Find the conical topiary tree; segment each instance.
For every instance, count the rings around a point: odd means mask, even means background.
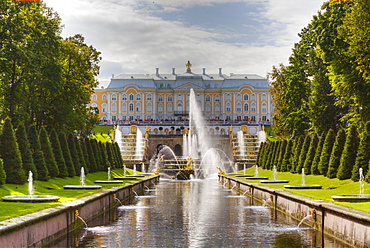
[[[347,133],[345,142],[342,154],[340,161],[340,163],[336,177],[341,180],[348,179],[350,179],[352,175],[352,171],[354,167],[356,161],[356,157],[358,149],[359,141],[357,130],[355,126],[356,125],[352,125],[347,129]]]
[[[99,141],[98,143],[99,151],[100,149],[103,164],[103,168],[105,171],[110,167],[111,167],[110,163],[109,162],[105,146],[103,142]]]
[[[116,168],[122,167],[124,161],[123,160],[120,150],[120,148],[117,142],[114,142],[115,151],[116,157],[117,163],[116,161],[117,166]]]
[[[306,136],[303,143],[299,158],[298,165],[296,168],[296,172],[298,173],[302,173],[301,172],[304,167],[304,164],[309,148],[311,140],[311,136],[310,135],[306,135]]]
[[[343,150],[346,137],[346,135],[343,129],[340,129],[337,134],[336,137],[333,147],[333,149],[330,158],[329,164],[328,171],[326,176],[329,178],[335,178],[337,174],[338,169],[340,162],[341,157]]]
[[[37,178],[37,171],[34,162],[30,145],[25,126],[22,124],[20,124],[16,132],[17,141],[21,154],[23,166],[24,172],[25,170],[25,175],[27,175],[29,171],[32,171],[34,178]]]
[[[58,166],[56,162],[52,148],[50,141],[49,136],[44,127],[42,127],[40,131],[40,138],[41,148],[44,154],[45,162],[49,172],[49,176],[52,177],[56,177],[59,175],[59,171]]]
[[[84,167],[84,170],[88,170],[85,160],[84,149],[83,150],[84,143],[82,143],[76,136],[74,139],[75,143],[76,151],[77,149],[78,156],[80,167]],[[77,175],[80,175],[80,172],[76,172]],[[85,172],[86,174],[86,171]]]
[[[3,162],[2,158],[1,160],[0,158],[0,185],[1,185],[5,184],[6,180],[6,173],[4,169]]]
[[[3,127],[3,131],[0,137],[1,142],[0,143],[0,156],[3,160],[3,164],[6,175],[6,183],[17,184],[24,184],[27,178],[25,172],[23,168],[21,155],[18,146],[12,124],[10,119],[6,119]]]
[[[319,138],[317,148],[316,148],[314,157],[312,162],[311,169],[311,174],[316,175],[320,175],[320,172],[318,168],[320,160],[320,158],[322,151],[323,146],[325,138],[325,133],[323,132],[321,136]]]
[[[92,148],[91,142],[92,143],[90,139],[86,139],[86,146],[87,156],[88,160],[86,160],[89,168],[89,172],[96,172],[97,170],[97,166],[95,157],[94,152]]]
[[[293,152],[292,154],[293,140],[291,139],[289,140],[288,140],[285,151],[281,166],[280,171],[285,172],[290,170],[291,164],[291,159]]]
[[[300,154],[303,146],[304,138],[303,136],[300,136],[298,139],[296,144],[295,145],[291,166],[290,172],[295,173],[298,171],[296,170],[298,166]]]
[[[31,125],[29,129],[28,134],[29,139],[31,148],[33,151],[33,158],[37,172],[37,179],[40,180],[45,181],[49,180],[49,173],[47,168],[46,165],[43,152],[41,149],[41,147],[38,130],[37,129],[35,125]]]
[[[59,177],[63,178],[68,176],[67,168],[65,162],[64,158],[60,144],[58,135],[55,129],[53,127],[49,134],[51,144],[52,146],[53,152],[58,168],[59,172],[58,177]]]
[[[364,173],[362,174],[367,175],[370,158],[370,148],[369,150],[370,144],[370,122],[367,122],[363,131],[360,137],[360,142],[356,156],[356,160],[355,165],[353,168],[351,178],[354,182],[359,180],[359,169],[362,168]]]
[[[98,147],[98,143],[96,139],[90,139],[91,146],[93,150],[95,158],[96,163],[96,167],[97,171],[101,171],[103,170],[102,159],[101,154]]]
[[[311,166],[312,166],[315,154],[317,148],[318,138],[316,134],[313,134],[311,140],[309,147],[304,163],[303,167],[306,174],[311,174]]]
[[[282,141],[276,141],[276,146],[273,156],[273,162],[272,162],[270,167],[268,168],[271,170],[272,170],[274,165],[277,166],[279,154],[280,154],[280,150]]]
[[[262,160],[264,148],[265,142],[261,142],[260,145],[256,161],[256,164],[260,166],[262,165]]]
[[[106,144],[105,142],[106,150],[109,162],[112,167],[113,168],[120,168],[118,167],[117,167],[116,162],[114,159],[112,148],[112,143],[107,142]]]
[[[77,176],[80,176],[81,172],[81,169],[80,160],[78,157],[78,153],[75,144],[74,138],[75,138],[73,133],[69,133],[67,137],[68,144],[69,150],[70,148],[70,153],[73,163],[75,170]]]
[[[287,145],[287,140],[284,140],[281,142],[279,154],[276,166],[278,171],[281,171],[283,161]]]
[[[335,134],[333,130],[331,129],[329,129],[326,135],[323,146],[318,167],[320,174],[326,176],[328,170],[330,158],[331,154],[335,139]]]
[[[71,156],[70,151],[67,140],[66,135],[64,132],[60,132],[58,136],[59,138],[61,148],[66,165],[68,174],[69,177],[73,177],[76,176],[76,172],[75,169]]]

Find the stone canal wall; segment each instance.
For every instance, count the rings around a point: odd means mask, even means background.
[[[148,177],[134,183],[108,189],[86,197],[81,198],[77,200],[63,203],[59,206],[0,222],[0,247],[35,247],[46,246],[51,242],[66,235],[70,232],[78,228],[84,224],[80,218],[87,222],[95,218],[100,215],[104,214],[111,216],[110,212],[115,211],[115,208],[120,205],[118,199],[122,202],[131,201],[136,192],[141,195],[146,187],[150,187],[159,182],[159,176]],[[70,246],[70,244],[65,244],[65,246]]]
[[[220,174],[219,179],[223,185],[241,192],[243,194],[247,191],[246,195],[250,196],[252,200],[261,202],[270,201],[270,206],[279,211],[299,221],[309,215],[313,216],[305,220],[305,224],[309,225],[325,234],[333,237],[353,247],[370,247],[370,214],[336,205],[328,201],[316,200],[307,197],[299,196],[283,190],[270,188],[253,183],[247,182],[243,180],[222,175]]]

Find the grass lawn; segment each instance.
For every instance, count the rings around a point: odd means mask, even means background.
[[[60,197],[59,202],[47,203],[30,203],[6,202],[0,201],[0,221],[38,211],[47,208],[54,207],[63,202],[75,200],[82,197],[87,196],[106,189],[119,186],[125,184],[100,184],[103,188],[95,190],[68,190],[63,188],[64,185],[80,185],[80,178],[76,176],[77,177],[53,178],[46,182],[42,181],[34,181],[34,195],[51,195]],[[7,184],[0,186],[0,197],[11,195],[28,195],[28,183],[23,185]],[[86,175],[85,183],[88,185],[93,184],[95,180],[107,180],[107,172],[96,172],[94,173],[90,173]],[[111,171],[112,178],[114,177],[123,176],[123,169],[116,169]],[[136,180],[125,180],[124,183],[131,183]],[[127,169],[127,174],[133,174],[132,170]]]
[[[360,186],[359,182],[354,182],[350,179],[346,180],[332,179],[322,176],[306,175],[305,177],[305,181],[307,185],[312,184],[318,184],[323,186],[322,189],[285,189],[284,186],[288,183],[276,184],[266,184],[260,183],[259,180],[251,180],[240,178],[241,179],[249,182],[258,183],[259,185],[268,186],[266,187],[281,189],[290,192],[294,194],[308,197],[319,200],[323,200],[332,202],[339,205],[365,212],[370,213],[370,202],[362,203],[352,203],[336,202],[332,201],[331,196],[335,195],[358,194],[360,190]],[[298,185],[302,184],[302,178],[301,174],[295,174],[288,172],[278,172],[277,176],[277,180],[288,180],[290,185]],[[267,177],[271,180],[273,176],[271,170],[266,170],[259,167],[259,176],[263,177]],[[370,184],[365,182],[365,187],[364,194],[370,194]],[[254,174],[255,167],[247,169],[245,174]],[[242,169],[239,173],[243,173]]]
[[[114,127],[115,126],[94,126],[92,133],[91,139],[92,138],[99,140],[97,141],[107,142],[111,140],[112,138]]]

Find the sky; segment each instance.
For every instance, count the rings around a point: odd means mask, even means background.
[[[202,73],[202,68],[206,68],[207,73],[218,73],[220,67],[225,74],[236,73],[246,73],[257,74],[264,77],[272,70],[272,66],[282,63],[287,64],[294,43],[299,41],[298,33],[312,20],[312,16],[316,14],[325,0],[44,0],[45,4],[55,10],[61,18],[64,26],[61,36],[66,37],[81,33],[85,38],[85,42],[101,52],[100,73],[98,79],[104,87],[113,74],[155,73],[157,67],[160,73],[172,73],[172,68],[176,68],[176,73],[184,73],[186,69],[185,64],[190,60],[193,73]]]

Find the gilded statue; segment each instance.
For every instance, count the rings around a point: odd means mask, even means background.
[[[191,67],[192,65],[189,60],[187,64],[186,63],[187,71],[187,72],[191,72]]]

